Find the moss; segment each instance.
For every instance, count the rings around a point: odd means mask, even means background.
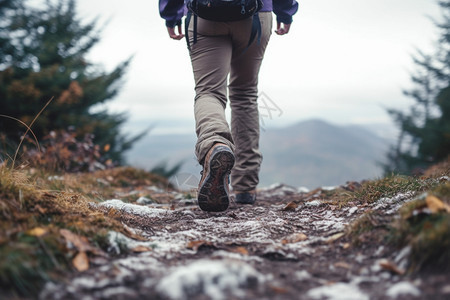
[[[427,195],[433,195],[445,203],[450,204],[450,183],[436,178],[420,178],[401,176],[391,176],[379,180],[366,182],[353,193],[345,193],[340,191],[338,195],[348,203],[359,198],[359,204],[372,203],[383,197],[392,197],[400,193],[411,192],[423,192],[422,195],[404,204],[394,216],[385,215],[383,211],[369,211],[348,227],[347,235],[355,246],[359,246],[376,241],[384,243],[398,249],[408,246],[412,249],[410,257],[410,272],[419,272],[429,267],[446,272],[450,271],[450,213],[445,211],[433,213],[428,209],[426,199]]]
[[[431,267],[445,271],[450,271],[450,214],[446,212],[436,213],[430,213],[427,209],[426,203],[424,198],[404,204],[400,211],[400,218],[394,221],[388,236],[388,241],[396,247],[401,248],[409,245],[412,249],[411,256],[411,271],[419,271]]]

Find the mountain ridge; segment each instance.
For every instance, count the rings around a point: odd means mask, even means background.
[[[382,169],[378,163],[383,160],[388,146],[388,142],[363,126],[355,125],[336,125],[320,119],[311,119],[298,122],[289,126],[278,128],[266,128],[261,132],[260,147],[263,157],[260,178],[260,186],[266,186],[279,182],[297,187],[302,186],[310,188],[327,185],[339,185],[352,180],[371,179],[382,175]],[[164,161],[169,165],[184,162],[180,172],[192,174],[197,177],[201,169],[197,162],[194,154],[195,134],[171,134],[169,135],[150,135],[137,144],[127,155],[130,163],[141,168],[149,169]]]

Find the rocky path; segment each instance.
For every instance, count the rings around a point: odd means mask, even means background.
[[[346,227],[368,209],[382,209],[388,214],[394,213],[399,206],[415,195],[398,195],[390,199],[382,199],[370,207],[348,207],[341,209],[322,202],[320,195],[322,190],[307,193],[282,185],[260,190],[256,206],[239,206],[233,203],[227,211],[222,213],[207,213],[199,210],[194,201],[175,195],[178,200],[167,205],[155,204],[145,204],[146,199],[140,199],[139,204],[124,203],[120,200],[108,200],[96,207],[106,213],[116,215],[130,232],[143,237],[142,242],[114,232],[110,232],[110,252],[118,254],[113,258],[99,256],[90,258],[91,268],[77,275],[64,284],[48,284],[40,295],[41,299],[377,299],[450,299],[450,283],[448,275],[410,276],[402,274],[407,264],[408,248],[396,251],[370,241],[357,247],[352,244],[344,234]]]

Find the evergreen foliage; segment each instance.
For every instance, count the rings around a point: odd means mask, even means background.
[[[101,67],[86,60],[86,54],[100,41],[100,32],[97,28],[97,20],[86,22],[77,16],[76,0],[48,0],[41,7],[33,7],[25,0],[0,0],[0,86],[1,114],[16,118],[28,125],[49,100],[53,98],[52,102],[45,110],[33,126],[33,131],[40,140],[52,131],[76,130],[77,136],[81,139],[87,134],[93,134],[95,143],[102,149],[102,159],[123,163],[123,154],[140,136],[128,138],[120,134],[120,127],[126,120],[125,114],[113,114],[91,109],[96,105],[104,103],[117,95],[121,86],[121,80],[127,69],[130,59],[123,62],[110,72],[103,71]],[[18,142],[27,128],[9,119],[1,118],[0,123],[0,132],[4,140]]]
[[[406,174],[415,173],[447,158],[450,154],[450,0],[437,1],[442,13],[442,21],[434,22],[440,33],[435,52],[430,55],[419,51],[413,58],[416,68],[416,72],[410,76],[414,85],[412,89],[404,91],[404,94],[414,100],[409,112],[404,112],[392,109],[388,111],[400,129],[400,134],[396,145],[391,148],[387,155],[388,161],[385,167],[386,173],[396,172]]]

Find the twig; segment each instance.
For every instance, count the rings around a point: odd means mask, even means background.
[[[37,147],[40,153],[40,146],[38,142],[38,140],[34,133],[28,125],[19,119],[6,115],[0,114],[0,117],[7,118],[14,120],[20,123],[26,127],[30,131],[33,136]],[[11,157],[8,158],[12,159]]]
[[[28,127],[27,125],[27,130],[21,139],[21,140],[16,150],[12,164],[12,168],[14,168],[14,165],[20,148],[25,138],[25,137],[31,129],[34,123],[46,108],[53,100],[54,98],[53,96],[44,106],[35,117]]]

